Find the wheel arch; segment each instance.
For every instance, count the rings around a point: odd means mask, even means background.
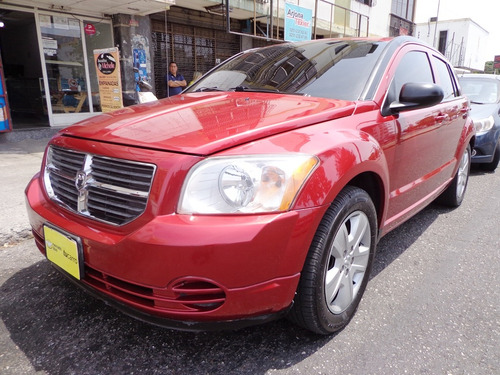
[[[367,192],[371,199],[375,207],[377,215],[377,225],[380,229],[385,210],[386,197],[384,193],[384,189],[383,182],[379,175],[374,172],[368,171],[360,174],[356,176],[347,183],[347,185],[354,186],[359,188]]]

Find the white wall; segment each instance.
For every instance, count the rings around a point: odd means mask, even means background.
[[[357,1],[351,0],[351,10],[360,13],[369,17],[369,36],[378,37],[389,37],[389,31],[391,7],[392,1],[390,0],[374,0],[375,5],[371,7],[363,4]]]
[[[439,21],[436,28],[435,22],[417,24],[416,29],[415,36],[438,49],[440,31],[447,31],[447,44],[445,54],[446,56],[454,66],[458,66],[481,70],[483,70],[485,61],[492,60],[492,56],[486,56],[485,51],[486,43],[489,33],[484,29],[469,18],[452,20]]]

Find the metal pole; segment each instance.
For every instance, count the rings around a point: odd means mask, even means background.
[[[253,4],[254,6],[254,19],[253,17],[254,25],[254,34],[253,34],[255,37],[256,33],[256,1],[254,0]]]
[[[274,33],[273,24],[274,24],[273,19],[273,0],[270,0],[270,27],[269,25],[270,31],[270,35],[271,39],[273,39],[273,31]],[[269,36],[269,31],[268,34]]]
[[[280,15],[279,11],[280,9],[280,4],[279,0],[277,0],[277,7],[276,24],[276,39],[279,39],[279,35]]]
[[[434,33],[433,46],[434,48],[438,48],[436,46],[436,36],[438,24],[439,16],[440,0],[438,0],[438,5],[437,10],[436,21]]]
[[[226,26],[227,32],[230,32],[230,9],[229,0],[226,0]]]
[[[164,18],[165,28],[165,32],[166,52],[167,70],[167,74],[168,76],[169,71],[170,57],[169,50],[171,47],[170,42],[170,38],[168,32],[168,23],[167,12],[169,9],[169,7],[165,9]],[[169,97],[169,91],[168,87],[165,87],[166,93],[166,97]],[[167,81],[166,86],[168,86],[168,77],[167,77]]]
[[[314,38],[312,39],[316,39],[317,23],[317,19],[318,15],[317,17],[318,5],[318,0],[316,0],[315,3],[315,9],[314,26]]]

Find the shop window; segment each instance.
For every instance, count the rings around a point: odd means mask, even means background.
[[[45,63],[46,67],[50,93],[50,99],[53,113],[76,113],[97,112],[101,110],[100,105],[98,84],[93,52],[94,49],[108,48],[113,46],[111,34],[111,28],[109,23],[93,23],[89,21],[82,21],[76,18],[62,15],[49,15],[41,14],[39,17]]]
[[[40,24],[41,28],[43,49],[48,77],[52,90],[50,96],[53,112],[89,112],[89,105],[84,105],[87,100],[87,87],[81,30],[80,23],[78,19],[63,16],[40,15]]]
[[[90,84],[89,86],[91,89],[90,93],[92,100],[93,112],[100,112],[101,110],[99,91],[98,81],[97,77],[96,64],[94,60],[94,50],[114,47],[110,23],[96,22],[86,20],[83,22],[85,39],[87,62],[89,73]]]

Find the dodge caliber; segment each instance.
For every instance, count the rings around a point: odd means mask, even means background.
[[[439,52],[407,36],[393,39],[333,39],[279,44],[241,52],[208,72],[180,95],[99,115],[61,130],[47,145],[41,169],[26,188],[27,207],[36,245],[54,267],[87,291],[128,314],[151,323],[183,330],[232,329],[284,317],[315,333],[328,334],[344,327],[352,318],[366,288],[379,239],[437,199],[448,206],[459,206],[465,195],[475,134],[467,98],[463,96],[451,66]]]

